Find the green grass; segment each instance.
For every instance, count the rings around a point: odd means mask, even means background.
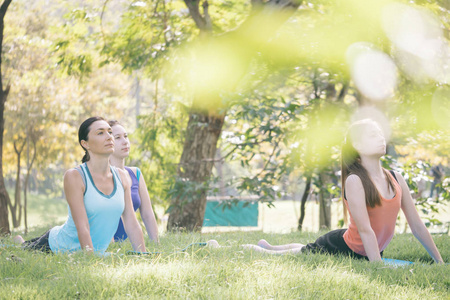
[[[25,251],[16,247],[0,248],[0,299],[120,299],[124,298],[143,299],[270,299],[450,299],[450,265],[441,266],[435,265],[420,243],[410,234],[397,234],[385,252],[385,257],[416,261],[414,265],[401,268],[395,268],[347,258],[323,255],[269,256],[242,250],[238,245],[246,243],[254,243],[263,238],[274,244],[295,242],[306,243],[315,240],[320,234],[311,232],[282,234],[255,232],[232,232],[226,233],[165,234],[161,236],[161,243],[158,247],[148,242],[148,250],[166,252],[162,255],[148,256],[125,256],[126,251],[131,249],[129,242],[112,244],[108,250],[116,254],[109,257],[86,256],[82,253],[67,255],[52,255]],[[30,198],[29,215],[30,233],[26,238],[36,237],[52,226],[62,224],[67,216],[67,204],[64,200],[32,194]],[[214,238],[221,244],[230,248],[214,249],[194,247],[183,253],[173,253],[194,242],[202,242]],[[445,261],[450,263],[450,239],[448,235],[432,235]],[[269,220],[273,223],[284,222],[288,218],[284,217],[279,220]],[[9,237],[0,243],[12,244]],[[292,205],[284,210],[292,212]]]
[[[147,243],[149,251],[164,251],[164,255],[138,256],[122,255],[131,248],[129,242],[112,244],[108,250],[115,253],[109,257],[88,256],[81,253],[66,255],[53,255],[24,251],[16,247],[0,248],[0,299],[101,299],[120,299],[124,298],[141,299],[270,299],[449,299],[450,266],[432,264],[431,259],[421,245],[410,234],[396,235],[385,252],[385,257],[412,260],[416,263],[407,267],[394,268],[384,265],[337,256],[319,255],[306,255],[270,256],[241,249],[239,245],[245,243],[255,243],[262,237],[273,243],[306,242],[314,240],[321,233],[266,234],[259,232],[244,233],[243,232],[213,234],[167,234],[161,237],[161,244],[157,246]],[[212,249],[194,246],[184,253],[172,253],[191,243],[205,241],[215,238],[221,244],[230,248]],[[445,261],[450,261],[450,238],[446,235],[433,235],[435,241]],[[44,233],[45,227],[30,233],[29,238]],[[4,243],[11,243],[11,239],[5,239]]]

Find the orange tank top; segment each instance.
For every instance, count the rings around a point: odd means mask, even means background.
[[[394,182],[396,193],[392,199],[386,199],[381,196],[381,206],[367,207],[367,209],[371,226],[376,236],[380,253],[384,250],[392,239],[394,234],[397,217],[401,206],[402,190],[400,186],[390,173],[389,174]],[[360,236],[356,225],[348,207],[347,199],[343,199],[349,213],[350,218],[349,227],[343,236],[344,240],[350,249],[356,253],[365,256],[367,256]]]

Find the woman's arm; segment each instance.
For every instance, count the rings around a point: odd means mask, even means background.
[[[406,217],[408,223],[414,236],[418,239],[433,259],[438,263],[443,263],[442,258],[429,232],[422,221],[416,209],[408,187],[406,182],[401,174],[397,172],[395,172],[397,178],[402,189],[401,207]]]
[[[368,214],[366,205],[364,188],[360,179],[357,175],[351,175],[346,178],[345,186],[347,201],[349,210],[358,229],[366,254],[370,261],[381,261],[380,253],[376,236],[370,224],[370,220]]]
[[[129,176],[128,172],[124,171],[120,169],[117,169],[121,177],[124,188],[125,198],[125,207],[124,211],[122,215],[123,223],[125,230],[135,251],[146,252],[144,239],[141,227],[137,220],[134,210],[131,198],[131,180]]]
[[[64,176],[64,188],[65,196],[70,208],[71,214],[77,230],[78,238],[80,243],[81,249],[89,252],[93,252],[93,245],[92,240],[90,234],[90,230],[89,223],[85,207],[83,198],[85,189],[83,181],[79,172],[75,169],[71,169],[66,172]]]
[[[143,176],[141,176],[139,182],[139,194],[141,201],[140,212],[142,219],[144,223],[150,239],[155,242],[159,244],[158,229],[157,224],[154,212],[152,207],[145,180]]]

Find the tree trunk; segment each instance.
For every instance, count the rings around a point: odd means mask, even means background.
[[[175,199],[172,203],[171,210],[168,222],[168,229],[171,230],[178,228],[182,228],[191,231],[196,231],[201,230],[203,222],[206,204],[206,195],[208,187],[208,181],[211,174],[215,156],[217,143],[221,132],[224,120],[224,115],[207,115],[200,113],[191,113],[189,120],[187,133],[180,164],[178,170],[179,185],[177,185],[178,189]]]
[[[4,109],[7,96],[8,92],[0,89],[0,236],[5,235],[10,233],[9,221],[8,214],[8,205],[10,202],[9,194],[7,193],[4,181],[2,164],[3,144],[4,120]]]
[[[10,232],[8,213],[8,207],[10,203],[9,195],[6,190],[6,187],[4,181],[2,164],[3,160],[3,143],[4,121],[4,110],[5,104],[9,89],[4,91],[0,88],[0,236],[3,235],[9,234]],[[0,81],[0,85],[1,87],[1,79]]]
[[[319,217],[319,229],[330,229],[331,225],[331,211],[330,200],[328,196],[328,193],[324,187],[326,184],[325,176],[322,171],[319,175],[320,186],[319,197],[320,210]]]
[[[207,86],[208,91],[203,91],[195,96],[193,107],[190,114],[183,151],[180,161],[177,178],[169,211],[168,230],[173,230],[181,227],[189,231],[200,230],[202,226],[206,204],[206,196],[218,141],[220,136],[227,108],[221,104],[221,94],[234,91],[235,86],[245,74],[246,66],[248,66],[254,53],[250,51],[243,51],[245,45],[234,45],[232,39],[226,39],[232,36],[240,36],[244,41],[253,40],[253,44],[259,44],[269,41],[276,31],[299,6],[302,1],[284,0],[270,0],[265,2],[257,0],[252,1],[252,11],[250,17],[236,30],[232,31],[217,38],[211,37],[212,23],[208,10],[208,1],[202,1],[203,14],[200,8],[200,0],[184,0],[184,1],[204,40],[213,41],[227,47],[228,54],[240,59],[242,69],[230,78],[226,88],[214,86]],[[267,21],[273,19],[275,12],[290,11],[279,18],[268,28],[264,26]],[[266,41],[255,39],[254,29],[264,28]]]
[[[3,144],[4,122],[4,116],[5,104],[9,91],[9,84],[4,91],[3,89],[1,55],[0,56],[0,235],[10,234],[10,230],[8,216],[8,204],[10,201],[8,193],[7,193],[4,181],[2,164],[3,152]],[[0,8],[0,54],[3,54],[2,48],[3,44],[4,22],[4,18],[7,10],[12,0],[5,0],[2,4]]]
[[[24,204],[23,208],[24,216],[25,234],[29,233],[28,232],[27,213],[27,192],[29,188],[29,180],[31,173],[33,164],[35,160],[37,152],[36,149],[36,140],[33,136],[31,139],[33,144],[33,155],[30,163],[29,150],[28,148],[27,155],[27,173],[25,178],[24,187]],[[29,138],[27,139],[27,143],[28,145]]]
[[[17,170],[15,190],[15,195],[14,204],[10,206],[11,216],[12,214],[13,227],[16,228],[20,226],[21,218],[22,214],[21,193],[21,157],[24,147],[26,143],[26,139],[19,148],[18,148],[15,140],[14,144],[14,149],[17,155]]]
[[[310,191],[311,185],[312,175],[308,173],[307,178],[305,188],[303,195],[301,199],[300,213],[300,217],[298,223],[298,230],[301,231],[302,231],[302,226],[305,216],[305,205]]]

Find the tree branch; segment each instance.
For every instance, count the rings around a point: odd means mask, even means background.
[[[190,14],[198,28],[199,28],[201,32],[210,32],[212,31],[212,27],[210,17],[208,11],[208,5],[207,1],[204,1],[203,6],[205,16],[201,15],[199,6],[200,4],[200,0],[184,0],[185,3],[190,13]]]
[[[4,24],[4,18],[7,10],[12,0],[5,0],[2,4],[0,8],[0,54],[2,53],[3,53],[3,44]],[[0,57],[0,93],[2,97],[1,97],[0,101],[5,102],[6,102],[7,97],[9,90],[9,84],[5,91],[3,91],[2,71],[1,69],[2,65],[2,61],[1,54]]]
[[[13,144],[14,149],[16,153],[16,154],[20,155],[22,152],[26,143],[26,139],[23,139],[19,137],[19,139],[14,141]],[[19,147],[18,148],[16,143],[19,143],[20,140],[23,140],[23,142],[21,146]],[[20,147],[20,151],[19,149]]]
[[[281,140],[281,138],[277,140],[273,148],[273,150],[264,166],[260,172],[255,176],[252,178],[256,178],[258,177],[265,171],[277,149],[279,144]]]
[[[1,6],[0,9],[0,16],[1,22],[3,22],[6,12],[9,6],[12,1],[13,0],[5,0]]]

